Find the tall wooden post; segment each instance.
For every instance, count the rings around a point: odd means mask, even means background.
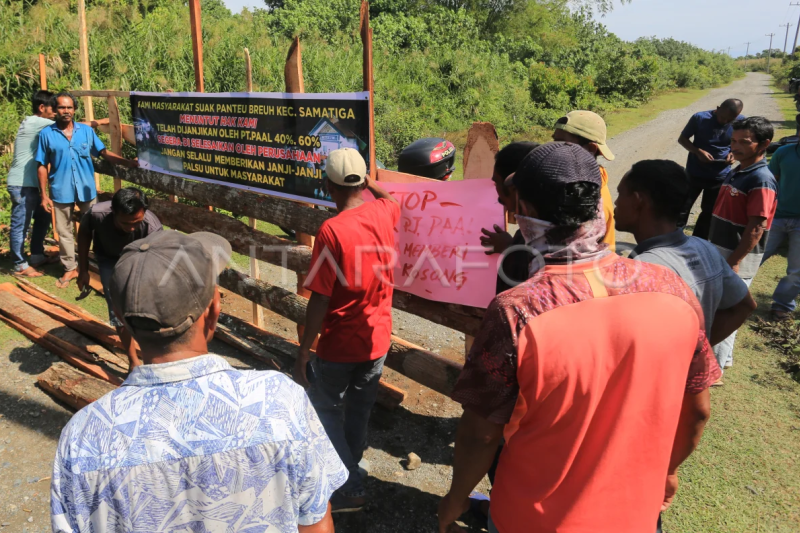
[[[302,57],[299,37],[295,37],[287,55],[284,72],[285,82],[285,89],[287,93],[304,93],[304,83],[302,65]],[[312,293],[303,286],[306,278],[305,275],[298,273],[297,294],[309,299]],[[314,236],[297,232],[296,237],[299,244],[313,247],[314,243]],[[304,327],[298,324],[297,329],[299,341],[302,341]]]
[[[85,0],[78,0],[79,34],[79,44],[80,66],[82,81],[82,90],[91,90],[90,73],[88,50],[88,39],[86,15]],[[89,122],[94,121],[93,105],[91,95],[84,97],[84,119]],[[95,173],[95,179],[96,189],[100,191],[100,181],[99,174]]]
[[[42,53],[40,53],[39,56],[40,81],[40,86],[41,90],[47,90],[46,70],[46,66],[45,55]]]
[[[201,17],[201,13],[200,0],[189,0],[191,33],[196,87],[196,92],[204,92],[203,61],[202,26]]]
[[[45,56],[42,52],[39,55],[40,83],[40,90],[47,90],[47,86],[46,63]],[[58,233],[56,228],[55,213],[54,209],[51,213],[51,219],[53,235],[54,240],[58,242],[59,238]],[[47,194],[47,191],[41,191],[42,196],[43,195]]]
[[[111,140],[111,150],[118,155],[122,155],[122,147],[123,145],[122,130],[119,109],[115,96],[108,96],[107,98],[109,125],[109,132]],[[122,179],[115,176],[113,180],[115,194],[121,187]]]
[[[252,70],[250,54],[248,48],[244,48],[245,63],[246,71],[246,92],[250,93],[253,92],[252,74]],[[252,306],[252,323],[258,327],[263,329],[264,325],[264,317],[263,308],[253,301]],[[255,255],[251,250],[250,259],[250,276],[257,280],[260,279],[260,267]],[[254,229],[257,227],[257,219],[253,217],[249,217],[249,226]]]
[[[369,3],[365,0],[362,2],[360,14],[360,31],[363,48],[363,63],[362,67],[363,77],[363,90],[369,92],[369,159],[368,163],[370,174],[370,179],[374,180],[377,175],[375,136],[374,111],[374,82],[373,65],[372,30],[369,24]]]
[[[492,178],[496,153],[499,151],[499,140],[494,126],[487,122],[474,122],[469,131],[463,156],[464,180]],[[466,334],[465,339],[465,356],[468,355],[475,338]]]

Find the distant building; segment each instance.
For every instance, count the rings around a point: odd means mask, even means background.
[[[309,135],[320,137],[321,149],[315,150],[317,153],[321,153],[326,157],[331,151],[342,148],[351,148],[361,151],[365,144],[350,130],[344,127],[335,120],[323,117],[309,133]]]

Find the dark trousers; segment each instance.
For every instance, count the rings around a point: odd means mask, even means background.
[[[349,478],[341,490],[346,496],[357,497],[365,496],[365,492],[358,467],[366,447],[367,431],[371,411],[376,400],[379,383],[386,355],[376,360],[360,363],[338,363],[316,358],[312,364],[316,375],[316,380],[309,392],[309,397],[328,436],[342,461],[349,471]]]
[[[686,225],[692,208],[698,197],[702,194],[701,207],[701,211],[694,227],[693,236],[708,240],[711,221],[714,208],[719,192],[721,188],[722,182],[706,185],[696,184],[690,177],[690,191],[688,200],[685,209],[685,214],[681,224],[682,227]]]
[[[662,519],[660,514],[658,520],[656,533],[662,533]]]

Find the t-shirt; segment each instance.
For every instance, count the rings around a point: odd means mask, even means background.
[[[714,110],[699,112],[692,116],[680,135],[688,139],[693,138],[693,145],[707,152],[714,158],[715,162],[707,163],[701,163],[695,154],[689,153],[687,160],[686,170],[692,181],[699,185],[716,185],[723,181],[730,171],[730,166],[725,160],[730,152],[730,147],[732,136],[732,124],[722,125],[718,122]],[[746,117],[739,115],[736,120],[741,120]]]
[[[400,206],[396,203],[382,198],[342,212],[323,223],[316,238],[312,254],[311,265],[305,284],[305,288],[330,298],[328,310],[324,319],[316,353],[320,358],[335,362],[364,362],[380,358],[387,353],[391,343],[392,321],[391,311],[394,279],[393,270],[395,256],[395,227],[400,217]]]
[[[671,233],[650,238],[638,244],[630,256],[638,260],[663,266],[668,268],[680,276],[688,285],[700,302],[705,320],[705,332],[710,335],[712,324],[717,311],[731,308],[745,298],[748,292],[748,286],[731,268],[715,247],[706,240],[686,235],[679,229]]]
[[[724,257],[728,258],[738,246],[750,216],[766,217],[766,229],[758,243],[741,262],[738,274],[741,278],[748,279],[754,277],[760,265],[764,252],[769,232],[777,207],[777,182],[768,168],[766,160],[762,160],[744,169],[738,168],[727,177],[719,193],[714,209],[709,234],[709,241],[717,247]]]
[[[639,533],[653,530],[664,498],[664,486],[684,395],[701,393],[722,374],[706,339],[702,315],[697,299],[683,280],[667,268],[609,255],[601,260],[546,266],[530,280],[497,296],[490,305],[453,393],[453,399],[483,418],[504,426],[505,442],[492,491],[491,516],[499,532],[576,533]]]
[[[151,234],[163,229],[159,219],[153,212],[147,210],[143,220],[132,233],[127,233],[117,228],[114,222],[114,217],[112,209],[112,202],[108,201],[93,205],[87,213],[81,219],[81,231],[85,228],[93,232],[93,250],[98,259],[110,259],[115,260],[119,258],[124,247],[132,242],[146,237]]]
[[[781,147],[773,154],[769,164],[769,169],[777,179],[779,185],[778,190],[778,203],[775,218],[800,218],[800,155],[798,151],[800,145],[795,144]]]
[[[602,241],[608,244],[611,251],[615,253],[615,233],[614,210],[614,201],[608,187],[608,180],[609,178],[607,170],[601,166],[600,168],[602,181],[601,192],[602,208],[606,224],[606,234]]]
[[[25,118],[19,127],[14,144],[14,154],[11,166],[8,173],[7,186],[38,187],[38,165],[34,158],[38,148],[39,134],[42,129],[55,123],[51,120],[33,115]]]
[[[77,202],[89,202],[97,196],[92,157],[96,157],[106,148],[91,127],[74,121],[72,139],[67,139],[56,123],[41,130],[35,159],[40,165],[50,165],[49,176],[50,195],[53,202],[71,204]]]

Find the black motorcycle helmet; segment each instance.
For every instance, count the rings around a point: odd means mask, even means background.
[[[448,180],[455,169],[456,149],[452,143],[442,138],[423,138],[412,143],[402,150],[398,159],[398,168],[399,172],[440,180]]]

